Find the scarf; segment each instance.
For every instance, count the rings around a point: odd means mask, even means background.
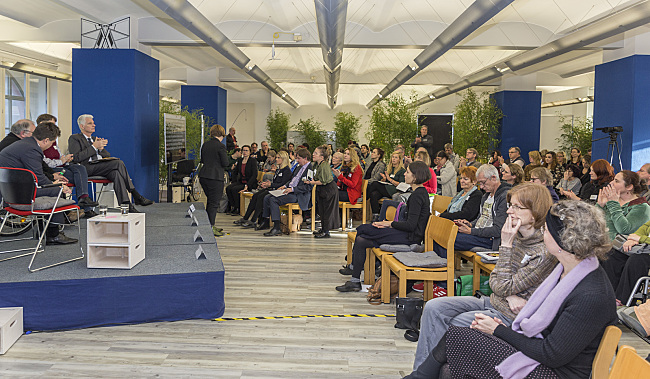
[[[461,211],[463,206],[473,192],[477,190],[477,186],[473,186],[467,193],[468,194],[463,195],[463,192],[460,192],[454,196],[450,203],[449,208],[448,206],[447,212],[451,213],[455,213]]]
[[[543,338],[541,332],[546,329],[555,318],[563,302],[579,283],[590,273],[598,268],[599,264],[597,257],[591,257],[582,261],[561,280],[559,280],[564,269],[560,262],[553,271],[534,293],[515,319],[511,327],[515,331],[530,338]],[[540,363],[520,352],[516,352],[495,367],[502,377],[509,379],[523,379],[537,367]]]

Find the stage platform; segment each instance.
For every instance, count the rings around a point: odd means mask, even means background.
[[[85,259],[33,273],[26,270],[30,257],[22,257],[0,263],[0,307],[24,307],[24,330],[59,330],[111,325],[192,319],[209,319],[222,316],[224,311],[224,267],[203,204],[195,203],[198,226],[191,226],[191,219],[185,217],[189,204],[157,204],[138,208],[145,213],[146,258],[131,269],[88,269]],[[79,247],[75,244],[62,246],[47,246],[45,252],[38,254],[34,266],[39,267],[63,258],[71,258],[79,255]],[[15,249],[28,243],[34,245],[35,241],[0,243],[0,250]],[[81,240],[87,258],[86,244],[86,219],[81,220]],[[69,237],[78,238],[77,226],[66,226],[64,233]],[[200,245],[207,259],[196,259],[195,252]],[[198,229],[204,242],[194,242],[194,236]],[[0,258],[12,255],[3,253]]]

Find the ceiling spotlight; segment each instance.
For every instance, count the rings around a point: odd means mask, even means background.
[[[378,95],[379,98],[383,98],[382,94],[380,92]]]
[[[287,94],[285,93],[283,93],[282,96],[282,98],[285,98]]]
[[[411,65],[413,66],[410,66],[413,71],[416,71],[420,68],[416,65]]]
[[[431,99],[435,99],[435,96],[432,94],[430,94],[429,97]]]

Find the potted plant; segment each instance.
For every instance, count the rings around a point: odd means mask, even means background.
[[[369,141],[372,148],[378,147],[384,150],[389,157],[399,143],[404,145],[409,154],[411,150],[410,145],[418,134],[417,113],[417,108],[412,106],[416,98],[413,94],[408,100],[401,95],[393,95],[380,102],[372,108],[372,112],[370,120],[370,126],[366,136]]]
[[[303,142],[308,144],[311,151],[312,151],[317,147],[325,144],[326,140],[326,135],[322,128],[321,123],[317,121],[312,117],[306,119],[302,119],[295,125],[292,127],[296,130],[301,134],[303,138]]]
[[[334,126],[335,142],[337,148],[346,148],[349,140],[358,140],[358,133],[361,127],[360,120],[362,118],[354,116],[351,112],[338,112],[335,116]]]
[[[453,119],[451,123],[453,131],[453,144],[455,152],[461,156],[465,156],[465,151],[469,148],[474,148],[478,151],[478,155],[477,159],[484,162],[488,161],[491,150],[495,149],[499,142],[498,136],[500,124],[503,114],[492,97],[486,92],[478,94],[470,88],[463,92],[462,99],[455,108]]]
[[[267,136],[268,141],[271,148],[277,151],[286,146],[287,138],[287,133],[290,127],[289,120],[290,122],[290,116],[278,108],[271,110],[267,118],[266,124]]]
[[[562,115],[560,112],[556,112],[559,118],[561,134],[556,139],[559,145],[559,151],[570,152],[572,148],[577,147],[584,154],[588,152],[592,146],[593,119],[589,117],[578,117]]]

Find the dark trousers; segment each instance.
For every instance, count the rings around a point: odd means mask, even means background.
[[[374,182],[369,184],[367,189],[368,197],[370,200],[371,209],[373,214],[378,214],[380,211],[380,207],[379,200],[384,197],[390,198],[391,196],[386,189],[386,185],[379,182]]]
[[[249,205],[243,217],[244,219],[249,220],[249,219],[254,222],[259,221],[262,215],[265,195],[268,195],[269,191],[268,189],[261,189],[253,195],[249,203]],[[253,216],[251,219],[251,215]]]
[[[277,197],[270,195],[266,195],[264,199],[263,212],[263,218],[270,218],[275,223],[279,223],[281,218],[280,215],[280,211],[279,206],[290,203],[297,203],[297,197],[294,193],[290,193],[285,195]]]
[[[352,250],[352,255],[353,272],[352,277],[359,279],[365,263],[366,257],[366,249],[380,246],[382,244],[409,244],[414,243],[408,240],[408,233],[392,228],[378,228],[371,225],[373,224],[362,224],[357,229],[357,235]],[[374,273],[366,273],[366,275],[374,275]]]
[[[64,171],[63,176],[71,183],[75,185],[76,190],[78,198],[84,195],[88,195],[88,175],[86,167],[82,165],[78,164],[73,164],[71,163],[59,169]],[[54,169],[56,170],[60,168]]]
[[[492,250],[492,239],[489,238],[476,236],[468,234],[458,233],[456,239],[454,246],[455,250],[464,251],[468,251],[473,248],[478,247],[483,248],[487,250]],[[434,241],[434,251],[441,257],[446,258],[448,253],[445,248],[441,246]],[[453,251],[452,254],[453,257]]]
[[[346,191],[348,190],[339,190],[339,201],[345,202],[349,202],[350,201],[348,192]]]
[[[217,212],[219,208],[219,204],[223,193],[223,188],[224,184],[223,180],[211,179],[200,177],[199,180],[202,187],[205,193],[207,198],[206,209],[211,227],[214,225]]]
[[[600,262],[603,268],[607,274],[614,289],[616,294],[616,298],[625,304],[632,292],[637,281],[640,277],[647,276],[650,268],[650,255],[646,254],[632,254],[629,256],[613,248],[608,255],[608,259]]]
[[[325,185],[320,185],[316,187],[317,209],[321,219],[322,232],[326,233],[335,228],[340,224],[339,215],[339,209],[338,204],[339,200],[338,196],[339,192],[335,183],[333,181]]]
[[[226,187],[226,193],[228,198],[229,206],[233,212],[238,211],[240,207],[240,196],[239,192],[243,190],[245,186],[245,184],[238,182],[232,183]]]
[[[113,182],[113,186],[118,202],[121,204],[130,202],[129,197],[129,193],[135,189],[123,161],[119,160],[108,160],[93,164],[88,163],[84,164],[88,176],[102,176]]]

